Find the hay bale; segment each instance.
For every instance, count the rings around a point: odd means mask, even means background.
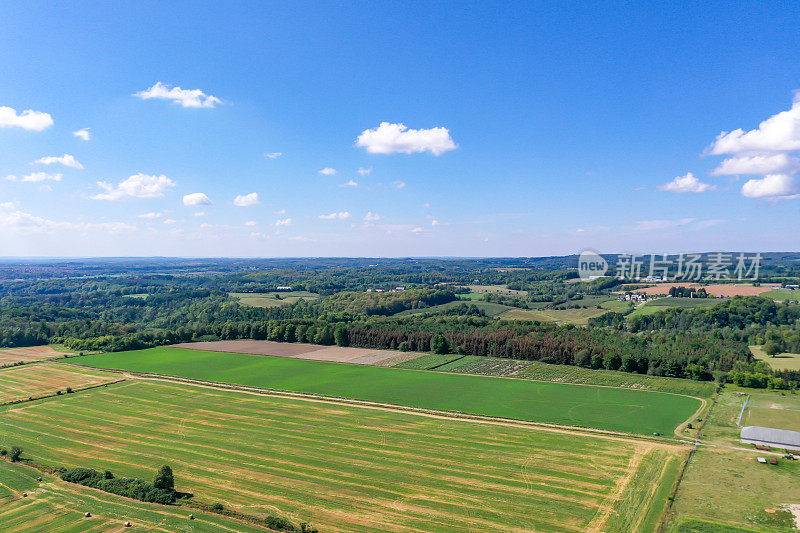
[[[131,522],[127,521],[126,523],[125,521],[124,527],[130,527],[132,526]]]
[[[187,517],[191,520],[194,520],[194,516],[195,515],[191,514]]]
[[[92,516],[90,512],[85,512],[85,516],[84,514],[85,517],[90,517]]]

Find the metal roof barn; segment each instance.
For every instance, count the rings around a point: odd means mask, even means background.
[[[740,438],[743,443],[746,443],[800,451],[800,432],[773,428],[754,426],[746,426],[741,429]]]

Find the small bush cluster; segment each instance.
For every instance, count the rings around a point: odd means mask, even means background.
[[[65,481],[99,489],[108,492],[146,502],[165,504],[175,503],[176,495],[173,488],[158,487],[154,484],[139,478],[117,478],[109,471],[102,473],[93,469],[85,468],[73,468],[62,473],[61,478]]]

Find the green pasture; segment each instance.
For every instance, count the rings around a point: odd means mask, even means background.
[[[497,316],[506,311],[513,308],[512,307],[496,303],[481,301],[473,301],[469,302],[461,300],[456,300],[443,304],[424,308],[404,310],[392,316],[406,316],[419,314],[443,312],[463,304],[470,305],[474,305],[488,316],[492,317]]]
[[[69,360],[88,366],[165,374],[212,381],[410,406],[548,423],[590,427],[625,432],[648,434],[658,432],[669,435],[700,406],[699,400],[685,396],[623,389],[530,381],[473,375],[408,370],[404,369],[341,364],[288,358],[214,352],[165,347],[144,350],[92,355]]]
[[[762,346],[750,346],[750,349],[756,359],[767,362],[773,370],[800,370],[800,354],[787,353],[783,353],[773,356],[769,356],[764,353]]]

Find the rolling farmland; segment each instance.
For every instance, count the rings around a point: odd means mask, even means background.
[[[583,426],[616,431],[646,434],[657,432],[669,434],[701,406],[699,399],[671,394],[463,374],[455,374],[358,365],[352,365],[284,358],[161,347],[145,350],[84,356],[73,360],[88,366],[171,375],[203,380],[400,405],[556,424]]]
[[[189,385],[136,379],[80,393],[4,407],[0,413],[4,428],[0,445],[22,445],[27,455],[44,464],[93,467],[140,477],[150,476],[154,465],[166,462],[174,468],[177,489],[194,493],[197,501],[218,501],[248,514],[273,513],[296,521],[309,520],[323,531],[448,531],[452,530],[649,531],[656,526],[683,459],[683,448],[639,440],[501,423],[482,423],[303,399],[282,398]],[[68,498],[67,509],[86,506],[74,493],[83,491],[70,486],[69,494],[51,498]],[[21,503],[6,511],[25,513]],[[109,495],[94,492],[102,500],[119,500]],[[131,507],[151,507],[144,504],[123,500]],[[161,508],[174,516],[180,508]]]

